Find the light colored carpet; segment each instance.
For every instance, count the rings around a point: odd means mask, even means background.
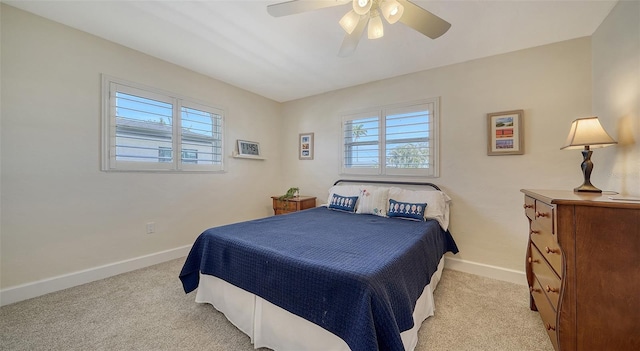
[[[254,350],[250,340],[210,305],[194,303],[195,294],[184,295],[178,276],[184,259],[178,259],[154,266],[39,297],[0,308],[0,350],[210,350],[219,351]],[[422,325],[417,350],[553,350],[539,316],[528,309],[528,292],[526,287],[446,269],[435,293],[436,315],[427,319]]]

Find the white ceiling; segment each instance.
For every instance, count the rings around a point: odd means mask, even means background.
[[[615,5],[616,1],[592,0],[545,1],[541,0],[484,0],[412,1],[452,24],[451,30],[433,41],[401,23],[390,25],[385,22],[385,35],[382,39],[368,40],[364,35],[354,55],[344,59],[336,56],[345,34],[337,22],[350,8],[346,5],[278,18],[271,17],[266,11],[266,6],[280,1],[43,1],[25,1],[1,0],[8,4],[190,69],[274,100],[282,102],[369,82],[441,66],[590,35],[594,32]]]

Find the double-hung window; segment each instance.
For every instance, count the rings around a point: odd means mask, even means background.
[[[223,130],[224,110],[198,103],[164,92],[149,88],[144,88],[131,83],[121,81],[105,76],[103,80],[103,159],[102,166],[103,170],[144,171],[223,171]]]
[[[438,177],[438,99],[430,99],[406,104],[389,106],[343,115],[343,151],[342,174],[362,174],[388,176],[415,176]]]

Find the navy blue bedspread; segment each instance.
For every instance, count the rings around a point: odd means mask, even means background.
[[[412,313],[416,302],[435,271],[442,256],[446,251],[459,252],[449,231],[444,232],[436,221],[419,222],[368,215],[344,213],[320,207],[313,209],[208,229],[197,238],[179,275],[186,293],[193,291],[199,285],[199,272],[217,277],[257,295],[282,308],[314,323],[342,338],[353,351],[388,350],[404,350],[400,333],[413,327]]]

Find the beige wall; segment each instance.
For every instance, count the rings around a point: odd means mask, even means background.
[[[442,186],[453,199],[451,229],[461,251],[456,257],[468,261],[523,271],[527,237],[527,223],[522,209],[523,195],[518,191],[522,188],[542,188],[571,189],[581,183],[579,154],[560,150],[574,118],[589,115],[591,111],[591,38],[582,38],[393,78],[285,103],[283,135],[287,137],[281,146],[283,167],[288,169],[284,181],[289,186],[299,186],[302,193],[325,197],[327,187],[340,177],[341,112],[360,108],[440,96],[441,177],[432,181]],[[487,156],[486,113],[524,108],[525,114],[525,154],[521,156]],[[297,135],[301,132],[315,132],[315,160],[299,161],[295,153]]]
[[[5,288],[112,263],[191,244],[200,231],[213,226],[272,214],[269,196],[282,190],[278,185],[280,104],[196,73],[2,4],[2,104],[1,155],[2,167],[1,190],[2,219],[1,224],[1,287]],[[259,141],[267,161],[225,158],[227,174],[108,173],[100,171],[100,94],[102,73],[175,93],[226,108],[226,155],[230,155],[236,139]],[[156,222],[156,234],[146,234],[146,222]]]
[[[624,196],[632,196],[640,198],[640,1],[620,1],[601,25],[592,37],[593,73],[593,114],[598,116],[603,126],[618,142],[616,146],[593,150],[598,157],[592,176],[593,183],[601,189],[619,192]]]

